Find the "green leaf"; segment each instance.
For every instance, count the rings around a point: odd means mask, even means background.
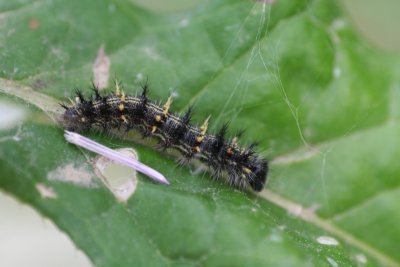
[[[54,221],[98,266],[400,266],[398,247],[400,236],[398,205],[400,178],[399,103],[400,97],[399,82],[400,56],[382,52],[368,44],[356,31],[336,1],[297,1],[283,0],[268,4],[257,1],[229,0],[207,1],[189,9],[174,13],[165,13],[148,10],[125,1],[54,0],[0,4],[0,93],[0,186]],[[193,103],[197,104],[194,121],[199,123],[211,114],[213,131],[227,120],[231,121],[231,134],[242,128],[248,129],[241,144],[260,139],[260,151],[272,162],[267,188],[259,194],[240,192],[187,168],[177,167],[173,159],[146,147],[113,137],[90,134],[92,138],[115,148],[134,147],[142,161],[163,173],[172,183],[168,187],[156,184],[140,175],[136,190],[127,203],[120,203],[101,181],[92,154],[67,144],[57,120],[62,111],[58,104],[73,96],[75,86],[89,93],[93,65],[98,49],[103,46],[111,62],[111,74],[124,82],[126,92],[134,94],[146,75],[151,82],[151,96],[155,99],[164,99],[175,92],[173,108],[181,112]],[[53,192],[52,196],[40,195],[38,184]]]

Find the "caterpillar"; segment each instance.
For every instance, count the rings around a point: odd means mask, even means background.
[[[182,115],[170,111],[172,96],[163,105],[149,99],[149,87],[147,82],[142,87],[142,92],[135,95],[126,95],[117,81],[115,91],[107,95],[101,95],[97,87],[93,85],[93,94],[86,98],[80,90],[76,90],[76,101],[71,105],[60,104],[65,110],[62,116],[62,121],[65,128],[70,131],[84,131],[92,129],[97,129],[105,132],[114,129],[130,131],[131,130],[137,131],[145,138],[152,137],[158,140],[156,147],[160,150],[175,149],[182,155],[180,163],[188,163],[195,158],[208,167],[212,176],[217,180],[221,178],[229,185],[242,190],[249,187],[258,192],[262,190],[266,181],[268,170],[268,161],[255,152],[257,143],[253,143],[245,147],[239,147],[238,140],[243,132],[239,132],[234,138],[225,138],[229,124],[225,124],[214,134],[207,133],[210,117],[207,118],[201,126],[191,125],[192,111],[191,107]]]

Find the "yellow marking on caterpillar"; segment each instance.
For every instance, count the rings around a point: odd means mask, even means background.
[[[124,92],[123,90],[121,94],[121,100],[120,98],[121,102],[125,102],[126,100],[126,96]]]
[[[195,152],[199,153],[200,151],[200,147],[198,146],[196,146],[193,148]]]
[[[250,174],[252,171],[249,169],[245,167],[244,166],[243,170],[245,173]]]
[[[124,115],[122,115],[120,116],[121,120],[125,123],[128,123],[128,121]]]
[[[122,95],[121,94],[121,90],[119,84],[117,80],[115,80],[115,87],[116,91],[115,95],[118,96]]]
[[[227,153],[230,157],[233,153],[233,151],[231,147],[230,146],[227,150]]]
[[[157,129],[157,127],[156,126],[152,126],[151,134],[152,133],[154,133]]]
[[[205,121],[201,127],[200,126],[201,134],[201,135],[205,135],[208,127],[208,122],[211,116],[209,116]]]
[[[204,137],[206,133],[208,126],[208,122],[210,118],[210,115],[205,121],[200,128],[200,136],[197,137],[196,140],[199,144],[200,143],[204,140]]]
[[[84,122],[86,122],[86,118],[85,117],[81,117],[81,121]]]
[[[172,98],[171,96],[166,100],[168,101],[164,104],[163,109],[163,114],[166,115],[167,115],[170,107],[172,103]]]
[[[119,104],[118,108],[120,112],[121,110],[121,113],[124,109],[124,104],[120,103],[122,104]]]
[[[235,136],[232,140],[231,142],[231,146],[233,147],[237,147],[238,145],[238,137]]]
[[[156,121],[159,122],[161,121],[161,116],[160,115],[156,115],[155,118]]]

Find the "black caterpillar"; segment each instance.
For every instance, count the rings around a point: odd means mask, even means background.
[[[183,155],[181,162],[189,162],[193,159],[197,159],[210,168],[212,174],[215,179],[223,177],[228,184],[239,189],[243,189],[249,186],[256,191],[261,191],[265,184],[268,171],[268,162],[263,158],[255,153],[255,143],[243,148],[238,146],[238,139],[242,133],[231,139],[226,139],[227,123],[215,134],[206,134],[208,126],[209,117],[200,127],[190,124],[192,113],[192,107],[182,116],[169,111],[172,101],[171,96],[164,105],[157,104],[148,98],[148,84],[143,85],[141,94],[134,96],[125,95],[116,81],[116,92],[102,96],[97,88],[93,86],[94,95],[88,98],[84,97],[81,91],[77,90],[76,95],[76,103],[71,106],[62,105],[65,110],[63,117],[63,122],[66,129],[73,131],[89,130],[93,128],[108,131],[112,129],[124,129],[128,131],[133,129],[139,131],[143,137],[157,137],[159,149],[175,148]]]

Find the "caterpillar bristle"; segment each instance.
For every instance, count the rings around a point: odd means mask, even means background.
[[[239,139],[244,136],[244,135],[246,131],[246,129],[239,129],[236,134],[235,136]]]
[[[77,88],[76,87],[75,92],[76,96],[79,101],[83,103],[86,102],[86,101],[81,90]]]
[[[70,108],[66,105],[67,104],[62,103],[59,103],[60,106],[66,110]]]
[[[224,143],[225,143],[225,136],[227,132],[229,124],[229,122],[225,122],[222,126],[218,131],[215,137],[216,137],[216,141],[214,145],[213,154],[217,155],[218,154],[219,154],[222,148]]]
[[[95,96],[94,94],[94,99],[97,100],[101,98],[100,94],[99,93],[99,89],[98,87],[92,79],[92,85],[91,90],[94,92]]]
[[[192,118],[193,113],[193,109],[194,109],[193,105],[189,106],[188,108],[182,117],[182,120],[183,124],[188,125],[190,122]]]
[[[147,77],[145,82],[143,83],[141,87],[142,87],[141,97],[142,95],[142,97],[147,99],[149,94],[150,88],[150,84],[148,78],[149,77]]]

